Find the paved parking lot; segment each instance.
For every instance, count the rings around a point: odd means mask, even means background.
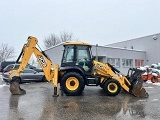
[[[9,85],[5,85],[5,83],[0,80],[0,120],[80,120],[78,119],[85,120],[138,120],[147,120],[160,119],[160,97],[159,93],[160,89],[158,85],[145,83],[144,84],[145,87],[150,96],[147,99],[137,98],[131,95],[125,93],[121,93],[117,96],[113,97],[106,96],[103,92],[100,87],[86,87],[82,95],[80,96],[67,96],[65,95],[57,97],[56,98],[52,97],[53,93],[53,88],[51,83],[43,82],[27,84],[21,84],[21,88],[24,88],[28,93],[24,95],[12,95],[9,91]]]

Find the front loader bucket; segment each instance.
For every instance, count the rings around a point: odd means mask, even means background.
[[[21,78],[14,76],[16,77],[13,77],[10,83],[10,92],[14,95],[19,95],[26,94],[26,91],[25,90],[20,88],[19,82],[20,80],[19,79]]]
[[[139,97],[148,98],[149,96],[149,95],[146,91],[143,86],[143,81],[141,77],[141,74],[145,72],[144,71],[134,68],[130,68],[128,72],[127,78],[128,78],[131,83],[130,92],[132,94],[137,97]]]
[[[137,79],[137,81],[133,83],[132,84],[131,94],[132,94],[137,97],[139,97],[148,98],[149,96],[149,95],[146,91],[143,86],[143,80],[139,79]]]

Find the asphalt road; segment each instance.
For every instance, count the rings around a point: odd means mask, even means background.
[[[11,95],[9,89],[9,85],[5,85],[5,84],[1,79],[0,82],[0,120],[81,120],[136,120],[160,120],[160,94],[159,96],[160,86],[152,84],[144,83],[146,89],[150,96],[147,99],[137,98],[133,96],[126,93],[121,93],[114,97],[110,97],[105,95],[100,87],[86,87],[82,95],[80,96],[67,96],[65,95],[57,97],[52,97],[53,91],[52,83],[43,82],[27,84],[21,84],[21,88],[26,90],[27,94],[23,95]],[[60,91],[57,92],[61,93]]]

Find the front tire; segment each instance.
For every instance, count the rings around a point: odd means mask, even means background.
[[[103,88],[104,92],[109,96],[115,96],[119,94],[121,90],[121,87],[119,82],[113,79],[110,79],[108,80],[104,83]]]
[[[84,89],[85,84],[84,83],[84,79],[79,73],[75,72],[71,72],[64,74],[64,75],[61,80],[61,88],[63,92],[67,95],[76,96],[76,95],[80,95]]]

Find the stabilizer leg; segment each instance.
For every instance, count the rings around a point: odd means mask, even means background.
[[[57,92],[57,87],[54,87],[54,92],[53,97],[58,97],[59,95]]]

